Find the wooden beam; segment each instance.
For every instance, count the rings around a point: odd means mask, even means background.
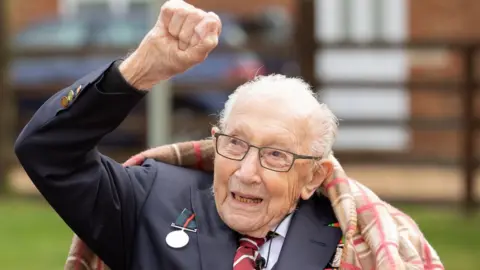
[[[14,129],[15,121],[15,102],[13,92],[8,82],[8,65],[10,56],[10,52],[8,46],[8,25],[7,2],[6,0],[0,0],[0,194],[4,193],[5,191],[7,179],[10,167],[14,159],[13,146],[15,133]]]
[[[476,127],[475,106],[474,102],[475,94],[475,57],[478,47],[473,45],[472,46],[466,47],[464,51],[464,80],[466,85],[461,95],[462,105],[463,111],[462,115],[463,121],[463,150],[462,165],[464,181],[464,201],[465,209],[467,214],[473,214],[476,207],[474,184],[475,171],[478,165],[475,158],[476,140],[475,135]]]

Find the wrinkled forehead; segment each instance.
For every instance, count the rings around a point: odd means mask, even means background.
[[[279,148],[294,152],[300,152],[304,153],[310,147],[312,134],[309,125],[309,120],[306,115],[298,114],[298,109],[282,99],[243,99],[239,98],[233,107],[225,126],[225,132],[231,135],[238,136],[252,144],[259,146],[266,146]]]

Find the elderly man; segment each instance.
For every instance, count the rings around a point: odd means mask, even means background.
[[[342,244],[342,231],[337,225],[337,218],[327,197],[315,193],[332,172],[334,166],[329,158],[337,127],[335,117],[327,107],[317,102],[307,84],[298,79],[275,75],[258,78],[240,87],[230,97],[221,116],[218,128],[212,129],[215,150],[214,173],[210,174],[148,159],[139,166],[124,166],[97,152],[96,147],[98,142],[121,123],[131,110],[147,93],[152,86],[190,68],[204,60],[217,43],[222,24],[216,15],[198,9],[182,1],[169,1],[163,6],[156,24],[133,53],[123,61],[119,60],[85,77],[51,97],[37,112],[18,138],[15,147],[18,158],[36,186],[56,211],[81,239],[112,269],[233,269],[237,270],[268,269],[325,269],[339,266]],[[383,253],[390,266],[400,265],[389,255],[391,243],[382,242],[375,256]],[[406,261],[425,257],[421,256],[402,258]],[[430,256],[436,258],[427,245]]]

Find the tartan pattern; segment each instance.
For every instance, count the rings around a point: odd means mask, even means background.
[[[377,269],[400,270],[406,269],[413,270],[435,270],[444,269],[438,254],[425,238],[416,223],[407,215],[382,200],[368,188],[355,180],[348,177],[339,163],[333,155],[329,157],[335,165],[334,173],[330,178],[326,179],[317,193],[328,197],[331,202],[344,238],[340,266],[332,269],[351,270],[366,270]],[[197,141],[185,142],[157,147],[145,151],[130,158],[124,165],[129,166],[141,164],[145,158],[153,158],[160,161],[180,166],[208,171],[213,171],[213,159],[215,155],[212,139]],[[64,270],[110,270],[78,237],[74,235]]]

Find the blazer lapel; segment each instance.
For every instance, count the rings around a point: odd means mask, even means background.
[[[192,206],[196,215],[197,229],[198,247],[202,269],[206,270],[213,269],[229,269],[233,268],[233,261],[237,246],[237,234],[227,226],[223,222],[218,214],[210,187],[200,190],[192,189]]]
[[[300,269],[304,270],[315,269],[323,269],[327,266],[335,252],[342,235],[341,229],[328,226],[330,224],[336,222],[336,219],[329,201],[327,198],[314,196],[311,200],[301,202],[298,208],[294,214],[289,228],[278,260],[275,266],[275,270],[283,270]]]

